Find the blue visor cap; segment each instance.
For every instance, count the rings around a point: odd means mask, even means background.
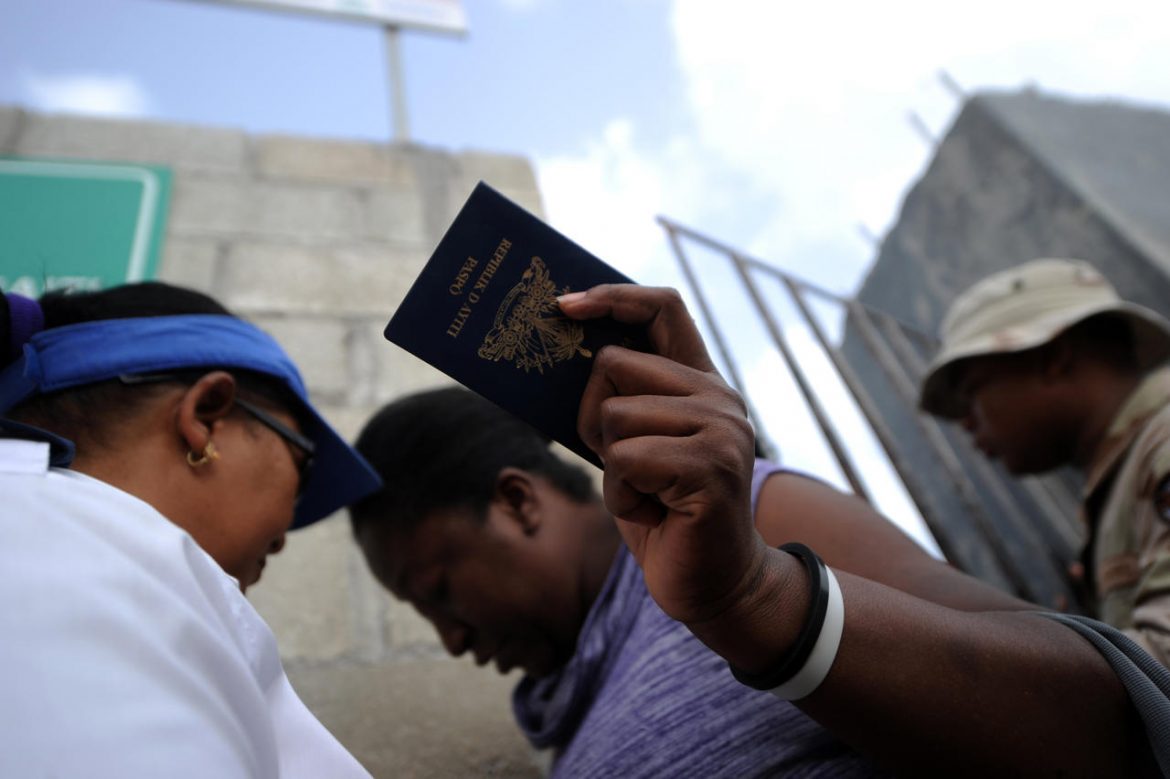
[[[305,436],[315,443],[314,463],[298,500],[292,529],[304,527],[376,491],[382,482],[364,458],[343,440],[310,404],[302,379],[294,364],[272,337],[245,321],[225,315],[183,315],[105,320],[47,329],[33,335],[23,348],[23,356],[0,373],[0,416],[32,396],[113,379],[124,374],[149,374],[201,368],[245,369],[272,377],[287,388],[299,402]]]

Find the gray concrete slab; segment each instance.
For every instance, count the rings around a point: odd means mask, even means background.
[[[24,120],[24,112],[19,108],[7,106],[0,106],[0,154],[11,154],[15,152],[17,142]]]
[[[165,242],[158,270],[158,278],[169,283],[196,289],[214,295],[217,291],[217,282],[219,278],[219,259],[223,249],[222,242],[214,239],[200,238],[184,238],[180,236],[172,236]]]
[[[287,661],[307,660],[326,661],[357,655],[359,633],[354,623],[356,618],[349,596],[350,578],[359,563],[345,512],[339,512],[331,517],[289,535],[282,553],[269,557],[261,581],[248,590],[249,599],[267,622],[275,628],[282,657]]]
[[[219,128],[186,126],[177,124],[42,114],[29,112],[15,152],[22,155],[152,163],[187,171],[241,173],[247,169],[247,136],[241,131]]]
[[[509,694],[516,677],[503,677],[469,663],[443,659],[411,661],[402,663],[289,669],[294,686],[313,711],[378,779],[452,779],[456,777],[509,777],[515,779],[534,779],[542,775],[538,758],[513,723],[509,707]]]
[[[356,188],[315,185],[280,185],[256,182],[242,177],[181,176],[176,178],[172,194],[171,230],[186,235],[208,234],[283,238],[307,243],[322,244],[351,241],[362,235],[367,201],[364,191]]]
[[[247,311],[326,315],[347,318],[367,317],[387,321],[402,299],[427,257],[422,251],[371,243],[315,247],[287,242],[244,240],[232,243],[223,261],[221,286],[224,303]]]
[[[298,366],[311,394],[326,399],[344,399],[348,386],[348,342],[349,326],[343,321],[325,317],[308,318],[265,315],[251,315],[247,317],[275,338]],[[240,307],[235,313],[247,315],[251,312]]]
[[[278,135],[258,136],[253,142],[257,174],[260,178],[351,183],[363,182],[395,185],[404,189],[417,189],[418,182],[408,151],[390,145],[367,142],[330,140]]]

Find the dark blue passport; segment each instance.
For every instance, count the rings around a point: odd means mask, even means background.
[[[473,191],[385,329],[385,337],[516,416],[599,467],[598,457],[586,447],[575,430],[579,405],[597,350],[612,343],[645,351],[647,344],[643,330],[606,319],[578,321],[562,316],[555,297],[570,291],[582,291],[603,283],[631,283],[629,279],[481,181]]]

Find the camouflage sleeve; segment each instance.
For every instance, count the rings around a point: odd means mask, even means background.
[[[1170,667],[1170,441],[1166,441],[1151,453],[1145,492],[1135,506],[1134,539],[1138,560],[1139,578],[1133,593],[1133,609],[1131,625],[1125,632],[1165,666]]]

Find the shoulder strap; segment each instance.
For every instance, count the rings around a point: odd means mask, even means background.
[[[1036,612],[1074,630],[1091,643],[1108,661],[1129,694],[1133,703],[1144,723],[1151,747],[1163,775],[1170,778],[1170,672],[1121,631],[1109,625],[1086,617],[1052,612]]]

